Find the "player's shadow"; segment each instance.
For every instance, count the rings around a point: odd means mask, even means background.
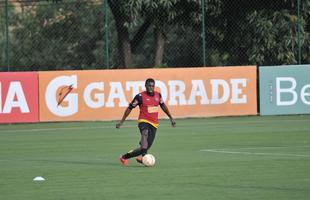
[[[125,167],[120,164],[118,160],[114,161],[95,160],[66,160],[48,159],[7,159],[7,161],[32,162],[45,163],[64,164],[81,165],[85,165],[104,166],[116,166]],[[132,165],[125,166],[127,167],[134,168],[140,167],[144,167],[143,165],[133,164]]]

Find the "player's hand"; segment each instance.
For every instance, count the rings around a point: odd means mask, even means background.
[[[172,118],[171,123],[172,127],[176,127],[176,123]]]
[[[122,123],[120,122],[116,124],[116,128],[120,128],[122,125]]]

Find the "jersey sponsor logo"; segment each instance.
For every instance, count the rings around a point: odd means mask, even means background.
[[[159,111],[158,106],[149,106],[147,107],[148,113],[158,113],[158,109]]]

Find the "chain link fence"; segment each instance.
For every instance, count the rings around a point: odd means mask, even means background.
[[[272,1],[262,0],[258,1],[242,0],[237,1],[223,0],[157,0],[151,1],[133,0],[0,0],[0,71],[34,71],[41,70],[96,69],[139,68],[164,67],[189,67],[212,66],[241,65],[310,64],[310,41],[309,37],[310,27],[310,0],[286,0]]]
[[[6,32],[6,13],[5,5],[2,5],[1,3],[0,10],[1,15],[0,18],[0,71],[6,70],[5,66],[6,66],[5,60],[6,56],[5,52],[6,48],[5,42],[7,41]]]
[[[67,1],[56,3],[49,1],[11,1],[8,7],[9,15],[7,19],[10,22],[8,27],[9,33],[8,44],[7,49],[2,48],[1,51],[8,52],[9,60],[9,67],[14,71],[52,70],[71,69],[98,68],[104,66],[104,51],[103,44],[104,32],[103,28],[104,20],[104,11],[100,3],[85,1]],[[0,8],[3,10],[3,3]],[[2,66],[2,69],[6,67]]]

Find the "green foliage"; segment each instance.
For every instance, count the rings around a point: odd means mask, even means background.
[[[297,0],[287,0],[271,1],[267,0],[255,1],[205,0],[206,54],[208,66],[224,65],[235,65],[262,64],[266,65],[279,64],[296,64],[298,60],[299,45],[301,45],[302,63],[310,63],[310,1],[301,1],[301,19],[297,18]],[[10,62],[13,70],[96,69],[105,67],[105,39],[104,20],[105,12],[102,1],[78,1],[69,0],[56,3],[41,1],[33,2],[22,11],[19,7],[10,6],[9,16],[10,33],[9,44]],[[118,68],[122,66],[123,60],[121,53],[127,52],[130,56],[130,67],[153,67],[159,41],[164,41],[162,48],[163,58],[158,66],[202,66],[202,13],[201,0],[109,0],[110,9],[112,4],[116,5],[118,17],[109,9],[108,43],[110,59],[110,68]],[[0,55],[0,66],[3,71],[5,64],[5,53],[6,48],[4,8],[0,1]],[[119,41],[123,39],[130,48],[121,50]],[[154,37],[160,31],[161,38]],[[300,29],[300,35],[298,35],[298,25]],[[120,35],[119,31],[123,31]]]
[[[37,6],[30,12],[19,13],[15,15],[12,43],[13,54],[15,58],[12,62],[17,71],[21,66],[24,70],[26,66],[30,70],[42,70],[65,69],[78,69],[99,67],[97,61],[102,61],[98,55],[98,51],[103,55],[103,50],[102,11],[100,6],[91,6],[88,4],[64,4],[61,6],[55,5],[41,6]]]
[[[255,11],[249,14],[246,19],[245,25],[242,30],[244,39],[240,41],[242,46],[248,51],[246,51],[250,62],[260,65],[265,64],[296,64],[297,62],[298,39],[297,30],[297,18],[295,15],[291,15],[287,10],[273,12],[269,12],[265,10],[260,11]],[[306,21],[302,20],[301,27],[301,35],[305,35],[305,29],[304,31],[305,22]],[[303,43],[305,38],[302,38],[302,43]]]
[[[170,41],[167,45],[166,50],[165,59],[164,59],[168,66],[179,67],[184,67],[201,66],[203,65],[202,56],[201,39],[199,33],[192,30],[192,28],[186,27],[182,29],[176,26],[169,34]]]
[[[6,62],[7,58],[6,57],[6,52],[10,53],[10,49],[7,49],[7,41],[9,46],[10,45],[10,41],[7,40],[6,33],[6,23],[12,19],[11,15],[12,16],[14,12],[14,10],[12,7],[8,7],[7,14],[8,12],[8,16],[6,16],[6,8],[4,3],[4,1],[2,5],[0,1],[0,71],[7,71]],[[9,33],[10,35],[10,32]]]
[[[6,49],[5,44],[6,40],[5,33],[5,18],[3,14],[1,13],[5,13],[5,9],[0,7],[0,14],[1,12],[0,18],[0,71],[4,71],[5,70],[1,68],[1,66],[4,66],[5,60],[5,47]]]

